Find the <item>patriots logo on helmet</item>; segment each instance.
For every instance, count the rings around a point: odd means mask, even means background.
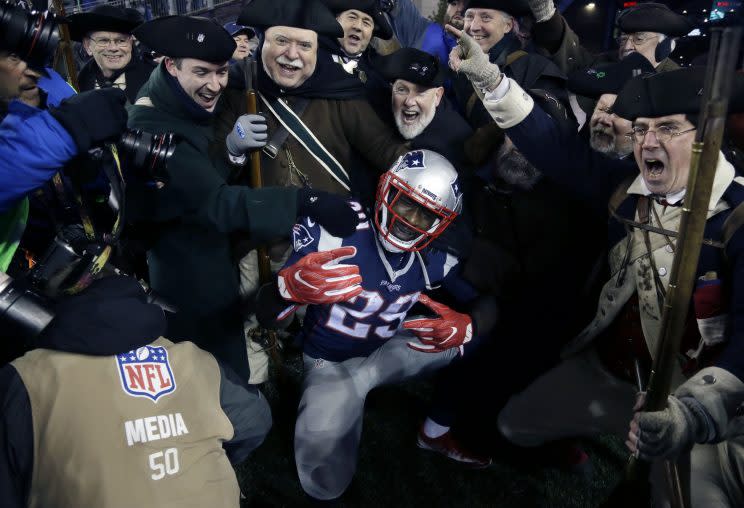
[[[293,227],[293,247],[295,251],[299,252],[303,248],[311,244],[314,240],[307,228],[300,224],[295,224]]]
[[[409,152],[404,156],[404,163],[405,167],[414,168],[425,168],[424,153],[420,149],[415,151]]]
[[[455,180],[451,185],[451,186],[453,193],[458,200],[461,195],[461,192],[459,188],[459,184],[457,180]]]
[[[171,369],[169,362],[167,350],[161,346],[144,346],[137,349],[116,356],[117,365],[123,390],[130,396],[150,398],[154,402],[163,396],[173,392],[176,388],[176,381]]]

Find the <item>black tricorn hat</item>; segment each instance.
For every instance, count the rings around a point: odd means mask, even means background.
[[[621,117],[632,121],[639,117],[653,118],[677,114],[688,114],[695,115],[700,112],[706,68],[702,67],[689,67],[642,77],[632,78],[622,89],[612,107],[613,112]],[[744,74],[735,74],[729,104],[728,113],[744,112]]]
[[[353,9],[363,12],[369,15],[373,18],[375,27],[373,33],[373,35],[385,40],[390,39],[394,33],[388,20],[380,9],[377,0],[322,0],[332,13],[337,16],[342,12]]]
[[[633,77],[652,74],[656,71],[653,66],[641,53],[633,52],[619,62],[581,69],[570,73],[566,87],[575,94],[598,99],[602,94],[618,94],[625,84]]]
[[[374,66],[386,80],[392,82],[397,79],[401,79],[427,87],[438,87],[443,85],[446,77],[446,66],[441,65],[438,58],[426,52],[413,48],[405,47],[387,55],[376,58],[374,62]]]
[[[465,4],[465,10],[472,8],[492,9],[501,11],[513,16],[518,17],[530,14],[531,12],[528,3],[524,0],[471,0]]]
[[[623,33],[648,32],[655,32],[674,37],[684,36],[692,30],[692,26],[685,17],[672,11],[668,6],[658,3],[642,3],[625,10],[620,14],[617,20],[617,25]]]
[[[154,19],[139,26],[133,33],[143,44],[158,53],[173,58],[192,58],[209,62],[220,63],[228,61],[231,57],[236,47],[235,41],[224,28],[211,19],[200,17],[173,15]]]
[[[344,33],[342,28],[328,8],[319,0],[253,0],[244,5],[237,20],[239,24],[255,27],[265,30],[274,26],[287,26],[315,31],[317,34],[337,38],[342,38]]]
[[[88,33],[98,31],[104,31],[130,34],[138,26],[143,23],[143,17],[139,12],[133,9],[125,9],[117,6],[107,5],[99,5],[90,11],[82,13],[74,14],[68,17],[68,25],[71,39],[77,41],[81,41]]]

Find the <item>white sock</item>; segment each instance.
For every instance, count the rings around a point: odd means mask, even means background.
[[[423,431],[426,436],[430,438],[437,438],[441,436],[450,430],[450,426],[443,426],[437,423],[431,419],[427,417],[424,423]]]

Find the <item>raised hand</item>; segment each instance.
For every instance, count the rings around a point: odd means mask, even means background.
[[[449,66],[456,72],[465,74],[475,87],[482,90],[491,91],[501,82],[502,76],[498,65],[489,62],[488,56],[481,48],[474,39],[462,31],[450,25],[446,25],[445,29],[458,39],[458,43],[451,51],[449,57]]]
[[[342,264],[338,262],[356,256],[356,247],[350,246],[321,252],[315,252],[305,256],[291,266],[285,268],[278,273],[278,287],[280,295],[287,301],[302,304],[330,304],[348,300],[362,293],[361,278],[358,265]]]

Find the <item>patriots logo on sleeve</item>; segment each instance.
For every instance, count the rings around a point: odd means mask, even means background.
[[[292,243],[295,251],[298,252],[312,243],[314,239],[308,230],[304,225],[300,224],[295,224],[293,227],[293,231],[292,235],[293,239]]]
[[[167,350],[160,346],[144,346],[137,349],[116,356],[117,365],[123,390],[129,395],[135,397],[146,397],[155,402],[162,396],[172,393],[176,388],[176,382],[169,363]]]
[[[407,153],[404,157],[404,162],[406,167],[413,168],[425,168],[424,154],[422,150],[418,150]]]

